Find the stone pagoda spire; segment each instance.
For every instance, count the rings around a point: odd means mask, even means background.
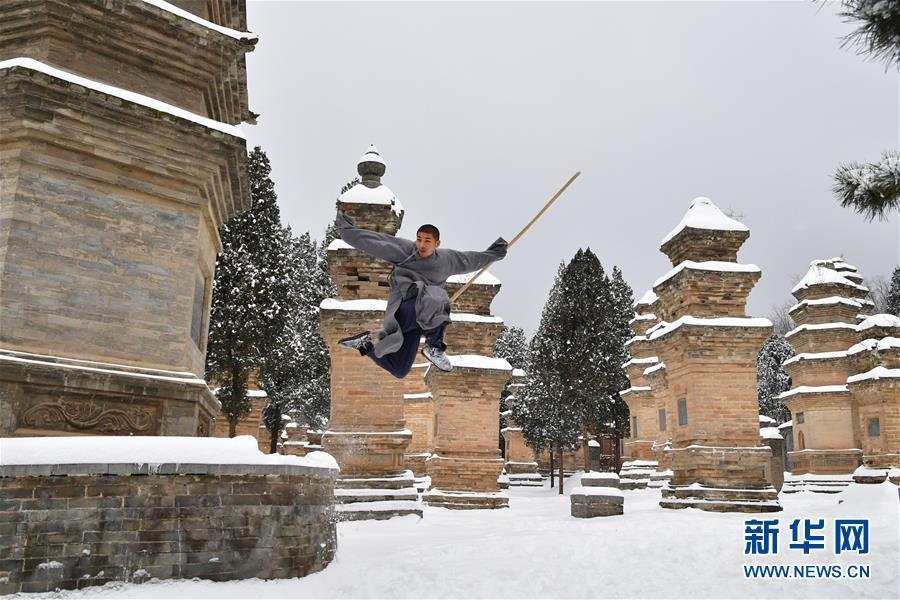
[[[863,463],[890,467],[891,459],[884,460],[883,441],[892,435],[890,428],[881,433],[881,412],[896,396],[890,375],[897,349],[893,343],[900,330],[900,319],[889,315],[872,315],[873,303],[867,299],[868,291],[856,269],[840,257],[811,261],[809,270],[791,292],[799,302],[789,310],[798,327],[785,334],[797,354],[784,364],[794,386],[780,396],[792,414],[794,449],[789,455],[793,465],[792,476],[787,480],[785,491],[807,490],[828,492],[848,484],[854,471]],[[870,429],[867,419],[875,419]]]
[[[352,247],[339,239],[328,246],[328,266],[337,290],[337,297],[324,300],[320,307],[320,332],[329,349],[331,360],[331,408],[329,428],[322,437],[323,448],[335,457],[341,467],[341,479],[337,481],[338,511],[345,519],[382,518],[407,514],[421,514],[412,472],[405,468],[404,454],[413,434],[404,424],[404,381],[395,378],[369,360],[338,346],[338,340],[366,330],[376,330],[382,326],[389,290],[391,264]],[[381,183],[386,164],[373,145],[356,164],[361,181],[345,189],[337,199],[337,209],[354,218],[359,227],[394,235],[402,224],[403,208],[391,190]],[[381,489],[382,493],[374,494],[371,489]]]
[[[645,332],[649,347],[645,355],[656,356],[665,366],[652,374],[662,396],[659,429],[671,431],[671,449],[667,450],[672,470],[671,482],[663,487],[660,505],[666,508],[692,507],[715,511],[767,512],[780,510],[775,489],[767,479],[772,455],[770,448],[760,445],[756,380],[756,356],[773,328],[768,320],[745,316],[746,298],[762,274],[758,266],[737,263],[737,251],[750,235],[747,227],[722,213],[708,198],[696,198],[680,223],[663,241],[660,249],[670,258],[673,268],[653,284],[653,292],[659,297],[652,307],[660,322]]]

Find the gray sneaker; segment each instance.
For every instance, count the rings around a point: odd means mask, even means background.
[[[453,367],[450,360],[445,351],[433,346],[426,345],[422,352],[425,357],[440,370],[447,372],[452,371]]]
[[[339,340],[338,345],[343,348],[359,350],[360,354],[364,354],[373,347],[373,345],[370,332],[366,331],[356,335]]]

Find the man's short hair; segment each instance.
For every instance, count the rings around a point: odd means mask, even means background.
[[[418,228],[417,233],[425,233],[430,235],[436,240],[440,240],[440,234],[439,229],[435,226],[431,224],[424,224]]]

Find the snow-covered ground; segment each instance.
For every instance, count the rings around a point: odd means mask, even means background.
[[[385,521],[339,523],[337,559],[324,571],[303,579],[214,583],[206,581],[166,581],[135,585],[115,584],[78,591],[26,596],[62,598],[383,598],[480,597],[775,598],[900,598],[898,567],[898,488],[892,484],[852,486],[838,495],[808,493],[781,494],[784,512],[761,515],[707,513],[693,509],[667,510],[658,508],[659,489],[626,491],[624,516],[580,520],[569,516],[569,497],[561,497],[546,485],[542,488],[512,488],[509,510],[489,511],[455,511],[426,507],[423,519],[411,516]],[[743,564],[774,565],[858,565],[870,565],[869,579],[745,579]],[[869,553],[835,555],[832,530],[836,517],[869,519]],[[745,519],[779,519],[778,554],[763,556],[745,556]],[[789,547],[793,519],[825,519],[825,549],[804,553]],[[567,480],[569,491],[577,486],[577,478]]]

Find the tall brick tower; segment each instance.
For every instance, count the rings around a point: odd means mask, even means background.
[[[174,1],[170,4],[125,0],[13,0],[0,3],[0,190],[0,436],[71,435],[208,435],[219,406],[203,379],[210,298],[216,253],[221,250],[217,229],[230,216],[249,207],[246,143],[236,125],[256,117],[248,108],[245,57],[257,41],[246,29],[245,0]]]
[[[452,322],[445,335],[454,369],[448,373],[429,366],[424,379],[434,397],[434,453],[426,462],[426,471],[433,487],[423,494],[423,500],[428,504],[456,509],[485,508],[502,508],[508,506],[508,494],[500,489],[498,480],[504,465],[498,449],[499,409],[500,394],[512,376],[512,368],[505,359],[492,358],[493,348],[502,327],[502,319],[490,315],[490,304],[500,288],[500,281],[485,272],[453,305]],[[450,297],[475,274],[450,279],[445,287]]]
[[[775,489],[765,478],[772,457],[770,448],[760,445],[756,380],[756,356],[773,328],[767,319],[745,317],[745,305],[749,293],[762,274],[757,266],[737,263],[737,252],[750,234],[746,226],[726,216],[707,198],[695,198],[681,223],[663,241],[660,250],[669,257],[674,268],[654,283],[653,290],[659,298],[654,307],[660,323],[645,332],[653,354],[665,365],[654,377],[664,379],[660,429],[671,418],[672,449],[667,450],[673,473],[670,483],[662,488],[661,506],[667,508],[693,507],[713,511],[765,512],[781,510]]]
[[[337,298],[326,299],[320,306],[320,332],[328,346],[331,358],[331,409],[329,427],[322,439],[323,448],[335,457],[341,467],[341,477],[337,483],[338,512],[346,519],[383,519],[406,514],[422,514],[412,472],[406,469],[404,455],[413,434],[405,427],[404,408],[405,381],[394,377],[358,353],[338,347],[338,340],[366,330],[375,330],[382,326],[389,290],[391,264],[360,251],[337,239],[328,248],[329,269],[337,289]],[[337,209],[354,218],[359,227],[394,235],[402,225],[403,208],[390,189],[380,182],[387,168],[376,148],[372,145],[357,164],[361,181],[343,192],[337,200]]]

